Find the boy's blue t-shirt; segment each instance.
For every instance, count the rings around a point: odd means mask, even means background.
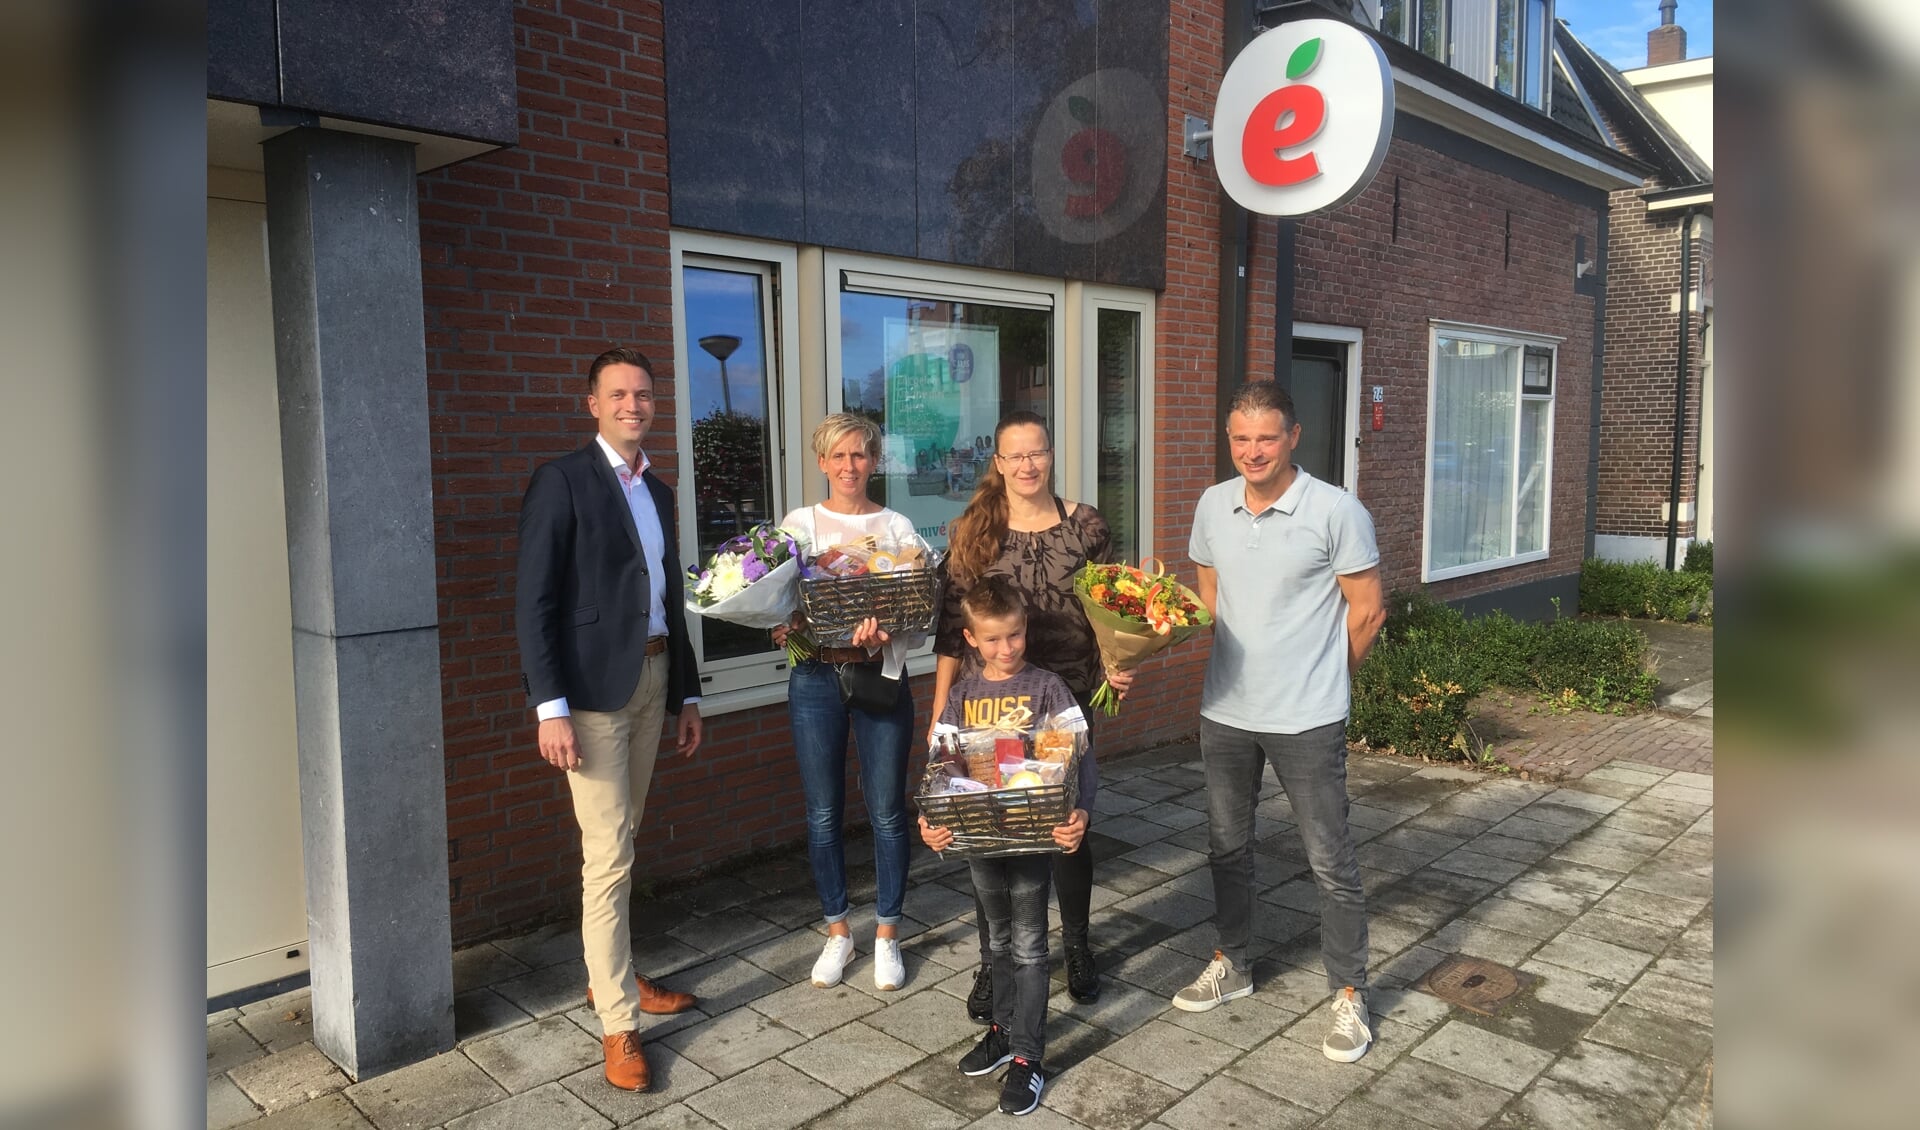
[[[1084,724],[1083,712],[1062,678],[1053,673],[1029,664],[1006,680],[991,681],[979,670],[956,679],[939,722],[965,729],[989,729],[1010,718],[1026,718],[1033,727],[1050,719]],[[1090,747],[1080,760],[1078,793],[1075,806],[1091,813],[1099,775]]]

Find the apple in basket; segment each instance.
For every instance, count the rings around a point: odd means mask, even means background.
[[[1023,770],[1012,775],[1005,783],[1004,788],[1029,788],[1042,787],[1045,783],[1038,773],[1031,770]]]

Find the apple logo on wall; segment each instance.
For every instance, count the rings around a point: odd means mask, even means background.
[[[1035,131],[1031,156],[1033,198],[1038,217],[1049,232],[1066,243],[1086,244],[1116,236],[1141,218],[1161,190],[1165,157],[1165,108],[1150,82],[1135,71],[1111,67],[1082,77],[1058,93],[1044,112]]]

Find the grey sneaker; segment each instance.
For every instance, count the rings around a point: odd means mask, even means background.
[[[1323,1051],[1327,1058],[1342,1063],[1357,1061],[1368,1051],[1371,1040],[1368,1012],[1364,996],[1351,986],[1346,986],[1334,998],[1331,1006],[1332,1026],[1323,1044]]]
[[[1217,949],[1213,959],[1194,982],[1176,993],[1172,1001],[1175,1007],[1188,1012],[1206,1012],[1224,1002],[1253,994],[1253,985],[1250,973],[1237,969],[1231,960]]]

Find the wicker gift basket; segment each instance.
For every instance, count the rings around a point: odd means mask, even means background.
[[[929,825],[946,828],[953,833],[953,844],[942,854],[958,858],[982,858],[1060,850],[1052,838],[1053,828],[1066,823],[1077,803],[1080,759],[1087,755],[1085,732],[1074,734],[1051,751],[1035,750],[1042,760],[1023,760],[1021,764],[1036,771],[1045,783],[1024,787],[983,788],[976,791],[951,791],[954,778],[979,779],[978,758],[967,753],[934,751],[915,801]]]
[[[826,647],[850,646],[854,631],[864,618],[876,618],[881,629],[892,635],[932,634],[937,624],[940,606],[939,559],[925,542],[917,538],[906,546],[891,546],[873,541],[833,547],[803,566],[799,587],[801,609],[807,621],[807,635],[815,644]],[[856,565],[856,572],[837,572],[833,566]]]

